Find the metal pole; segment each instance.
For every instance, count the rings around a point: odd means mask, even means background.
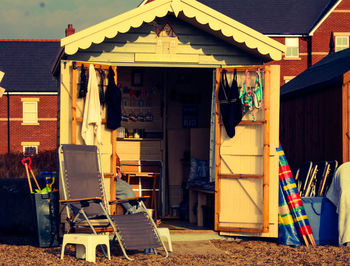
[[[7,115],[8,121],[7,134],[8,142],[7,140],[8,149],[8,153],[10,153],[10,101],[9,92],[7,92]]]

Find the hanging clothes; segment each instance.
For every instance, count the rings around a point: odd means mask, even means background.
[[[235,135],[235,126],[239,124],[242,119],[243,114],[242,113],[242,104],[239,98],[239,94],[236,76],[236,72],[235,70],[233,80],[231,86],[228,85],[226,70],[223,69],[220,82],[218,95],[220,104],[220,110],[222,117],[223,122],[228,136],[231,138]]]
[[[112,68],[110,67],[109,66],[108,80],[108,84],[106,89],[105,98],[106,103],[107,107],[107,128],[114,130],[121,126],[121,92],[119,88],[115,83],[115,77],[114,79],[115,74]]]
[[[87,93],[87,88],[88,84],[87,83],[87,79],[85,71],[85,69],[84,65],[81,66],[80,81],[80,87],[78,97],[81,98],[85,98]]]
[[[97,79],[95,69],[93,65],[94,64],[90,64],[89,69],[89,73],[88,88],[85,101],[83,118],[82,129],[81,135],[84,140],[86,145],[94,145],[96,141],[98,145],[101,144],[101,122],[102,122],[100,106],[99,93]]]
[[[103,69],[101,69],[99,70],[100,78],[100,86],[99,95],[100,103],[102,107],[103,109],[105,104],[105,100],[104,85],[105,73]]]
[[[254,107],[258,109],[261,108],[262,104],[263,96],[262,86],[261,75],[260,69],[259,68],[257,72],[256,70],[257,77],[256,75],[256,79],[254,93]]]

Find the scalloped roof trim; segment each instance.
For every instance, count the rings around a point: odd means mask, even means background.
[[[165,17],[169,12],[173,12],[177,17],[181,11],[187,18],[195,19],[201,25],[208,25],[212,31],[220,32],[224,36],[230,38],[233,42],[244,43],[250,49],[257,49],[263,55],[268,55],[274,60],[280,60],[285,49],[284,45],[218,12],[194,0],[157,0],[129,11],[79,32],[64,38],[61,41],[61,46],[65,46],[65,52],[70,55],[74,54],[80,49],[88,49],[93,43],[96,44],[102,43],[107,38],[113,38],[119,33],[126,33],[132,28],[138,28],[144,23],[152,22],[157,17]]]

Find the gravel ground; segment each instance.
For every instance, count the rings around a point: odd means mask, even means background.
[[[169,258],[165,259],[161,255],[165,253],[159,252],[158,255],[153,254],[137,253],[129,255],[137,260],[131,262],[125,259],[117,246],[111,247],[112,260],[110,261],[104,257],[102,252],[98,249],[97,253],[96,264],[101,265],[119,264],[120,265],[243,265],[283,264],[306,265],[326,265],[324,264],[350,265],[350,256],[349,247],[324,246],[312,247],[301,246],[296,248],[280,245],[268,241],[246,240],[237,241],[217,240],[209,241],[183,242],[173,242],[174,252],[170,253]],[[75,258],[75,249],[73,245],[67,245],[64,260],[60,260],[60,247],[50,248],[39,248],[34,246],[31,240],[19,237],[8,237],[0,236],[0,265],[89,265],[93,264]]]

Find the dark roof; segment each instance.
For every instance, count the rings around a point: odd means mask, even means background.
[[[350,70],[350,48],[331,54],[327,56],[315,64],[281,87],[281,96],[284,96],[297,93],[308,88],[314,87],[319,84],[330,83],[333,81],[338,81],[342,76],[342,75]]]
[[[200,2],[262,33],[271,35],[308,34],[312,29],[329,10],[333,7],[337,0],[252,0],[197,0]]]
[[[50,71],[59,50],[60,45],[60,41],[19,40],[0,40],[0,70],[6,73],[0,85],[8,92],[58,92],[58,85],[57,80],[54,79]]]

